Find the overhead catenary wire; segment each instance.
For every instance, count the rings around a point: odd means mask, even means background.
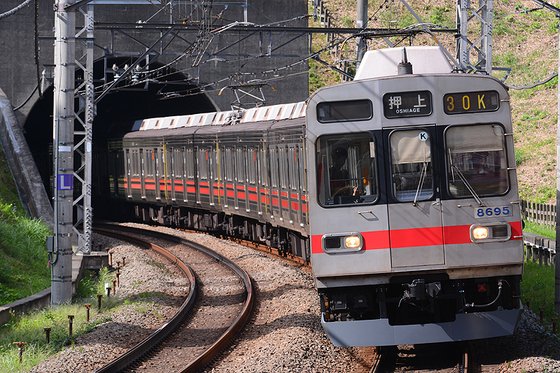
[[[27,6],[31,3],[31,0],[26,0],[21,4],[9,11],[4,13],[0,14],[0,19],[2,19],[10,16],[16,13]]]
[[[183,54],[164,66],[160,67],[155,70],[162,71],[177,63],[182,59],[192,57],[195,63],[191,65],[193,69],[202,65],[209,61],[202,61],[201,53],[193,55],[193,50],[197,49],[206,55],[206,48],[200,48],[202,44],[212,43],[202,35],[199,35],[193,46]],[[371,23],[379,20],[380,15],[394,3],[388,0],[384,0],[377,8],[374,13],[370,16],[360,32],[349,36],[343,40],[343,44],[352,38],[374,36],[375,32],[369,32],[367,29]],[[553,73],[542,80],[526,84],[505,84],[512,89],[529,89],[544,84],[557,76],[557,73]],[[236,25],[245,24],[235,21],[212,30],[208,29],[209,22],[204,22],[202,32],[202,34],[218,34]],[[304,14],[306,15],[297,16],[287,20],[275,21],[267,17],[271,22],[262,25],[250,24],[255,27],[277,24],[282,24],[311,17],[314,14]],[[418,23],[399,29],[405,31],[420,28],[426,29],[428,27],[441,28],[446,26],[429,23]],[[540,10],[541,8],[534,9],[519,9],[514,12],[495,16],[496,19],[502,18],[514,15],[521,15]],[[212,61],[218,61],[228,63],[238,63],[261,57],[262,56],[248,56],[235,60],[218,59],[210,55]],[[331,51],[341,44],[332,43],[338,40],[333,40],[317,53],[321,53],[327,50]],[[208,87],[224,81],[231,80],[231,76],[204,85]],[[312,56],[310,55],[293,64],[298,64],[307,60]],[[255,73],[251,75],[263,75],[271,71]],[[183,70],[175,71],[173,73],[190,71],[188,68]],[[402,43],[407,38],[405,37],[399,41],[397,45]],[[281,71],[283,67],[272,69],[275,71]],[[169,6],[162,3],[161,7],[166,8]],[[338,62],[334,61],[331,65],[332,67]],[[147,71],[143,74],[149,74],[153,71]]]

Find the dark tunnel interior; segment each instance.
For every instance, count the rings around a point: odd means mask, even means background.
[[[121,84],[99,101],[93,124],[93,148],[94,156],[92,190],[92,205],[96,205],[96,195],[100,195],[100,186],[95,184],[102,182],[98,179],[95,154],[104,151],[108,139],[119,137],[130,130],[135,120],[152,117],[193,114],[218,110],[210,98],[200,90],[198,86],[181,73],[168,71],[164,76],[150,80],[147,84],[143,82],[131,85],[130,81]],[[53,89],[52,84],[43,94],[42,99],[38,99],[32,108],[24,125],[24,133],[40,173],[48,195],[52,198],[53,157],[52,153],[53,141]],[[97,93],[102,87],[105,66],[123,66],[127,63],[131,63],[130,58],[114,58],[107,61],[99,60],[94,65],[94,85]],[[83,78],[81,71],[76,71],[76,87],[80,84]],[[152,70],[159,68],[161,64],[152,62],[149,67]],[[80,122],[76,121],[76,131],[83,130]],[[188,94],[174,94],[175,92]],[[166,98],[171,94],[172,98]]]

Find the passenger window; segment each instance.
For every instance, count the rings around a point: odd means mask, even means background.
[[[447,172],[449,193],[455,197],[471,197],[473,192],[479,196],[505,194],[509,188],[503,127],[496,125],[479,125],[477,126],[465,126],[449,127],[445,132],[447,156]]]
[[[317,179],[319,203],[324,206],[369,203],[376,202],[378,195],[377,178],[375,165],[376,149],[372,136],[368,133],[353,133],[355,134],[321,136],[317,141],[316,155],[317,165]]]
[[[410,201],[414,202],[431,198],[433,194],[433,185],[430,138],[429,133],[422,129],[413,130],[397,131],[390,134],[392,191],[395,198],[400,201]]]

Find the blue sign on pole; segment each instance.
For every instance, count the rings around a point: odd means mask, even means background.
[[[58,174],[58,190],[72,190],[73,188],[73,174]]]

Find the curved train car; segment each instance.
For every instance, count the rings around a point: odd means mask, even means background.
[[[321,302],[323,328],[336,346],[376,346],[469,340],[512,334],[521,314],[520,284],[523,267],[522,233],[508,92],[501,82],[489,76],[452,73],[452,68],[438,47],[407,47],[410,63],[401,60],[402,51],[395,49],[367,52],[354,81],[319,89],[307,102],[251,109],[241,113],[225,112],[152,119],[137,122],[133,131],[110,143],[112,192],[134,209],[134,214],[143,220],[199,229],[260,241],[310,261]]]

